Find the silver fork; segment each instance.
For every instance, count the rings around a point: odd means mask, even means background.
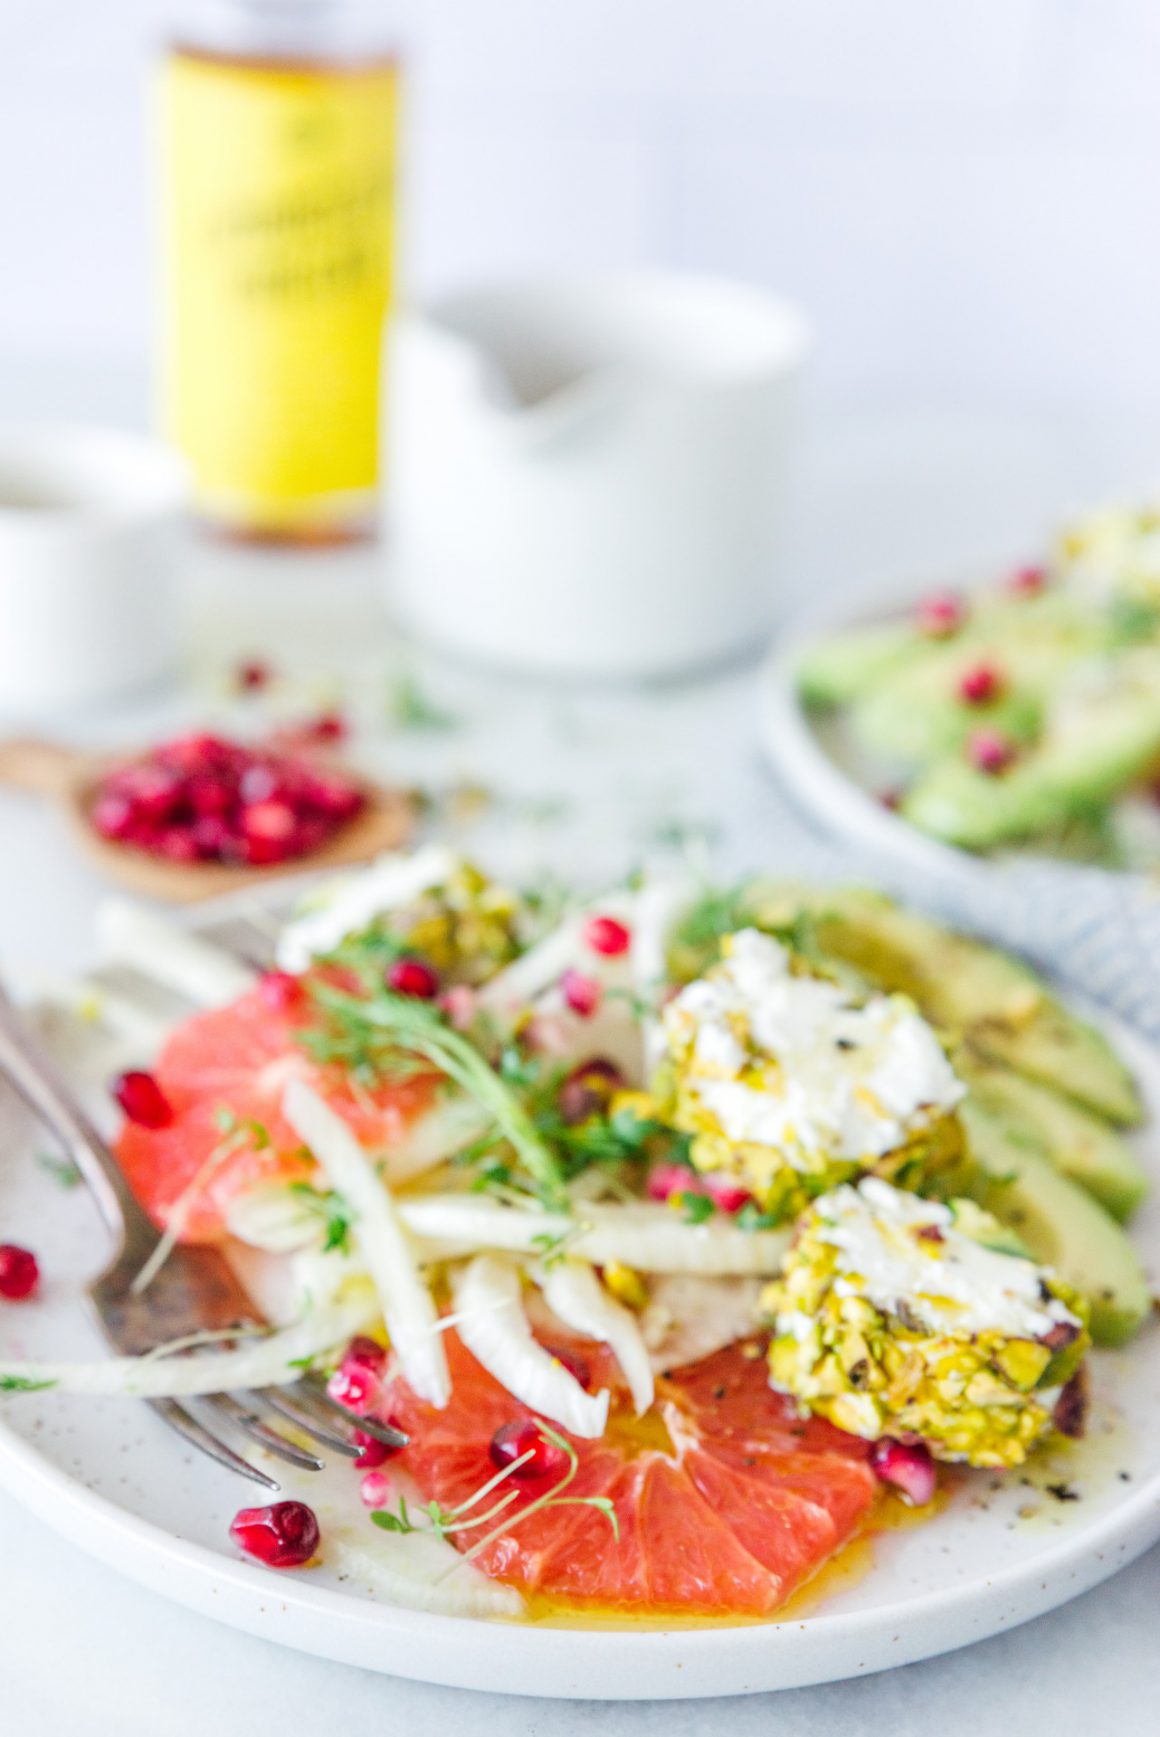
[[[158,1244],[159,1233],[136,1201],[114,1157],[42,1048],[31,1036],[4,989],[0,985],[0,1071],[56,1138],[88,1184],[102,1218],[118,1240],[118,1252],[87,1295],[106,1338],[118,1352],[137,1356],[192,1334],[249,1329],[264,1322],[223,1257],[211,1247],[177,1245],[143,1293],[134,1292],[133,1283]],[[322,1384],[306,1377],[284,1388],[224,1393],[185,1403],[166,1398],[147,1402],[184,1439],[220,1464],[275,1492],[280,1485],[230,1446],[228,1436],[237,1432],[296,1468],[320,1470],[325,1462],[290,1439],[275,1424],[288,1421],[314,1442],[352,1458],[361,1452],[348,1430],[353,1426],[395,1449],[406,1445],[407,1437],[392,1427],[354,1414],[330,1398]]]

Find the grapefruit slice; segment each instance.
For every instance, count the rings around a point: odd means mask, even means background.
[[[297,1007],[271,1007],[260,986],[228,1006],[196,1016],[175,1031],[164,1046],[153,1071],[174,1113],[171,1123],[155,1130],[127,1121],[116,1143],[117,1157],[137,1197],[157,1223],[164,1227],[174,1205],[223,1146],[229,1128],[237,1127],[231,1149],[209,1171],[190,1204],[182,1239],[199,1242],[219,1240],[224,1233],[224,1214],[236,1194],[262,1181],[307,1179],[315,1169],[279,1110],[286,1083],[295,1074],[307,1080],[342,1116],[369,1150],[388,1148],[433,1100],[434,1078],[416,1074],[373,1090],[355,1089],[341,1069],[317,1065],[294,1039],[305,1018]]]
[[[528,1593],[586,1608],[713,1615],[769,1615],[864,1525],[877,1500],[878,1484],[867,1463],[868,1445],[825,1424],[797,1418],[791,1401],[768,1388],[763,1357],[736,1346],[660,1380],[657,1406],[641,1424],[622,1394],[617,1398],[606,1437],[597,1442],[569,1438],[577,1457],[577,1474],[564,1493],[569,1503],[526,1512],[544,1489],[526,1485],[503,1517],[504,1530],[473,1558],[485,1572]],[[388,1387],[385,1410],[412,1438],[397,1464],[412,1476],[424,1499],[448,1508],[467,1501],[495,1473],[488,1449],[499,1427],[532,1415],[483,1370],[452,1331],[445,1336],[454,1389],[449,1406],[438,1412],[417,1399],[400,1377]],[[619,1537],[602,1511],[572,1499],[587,1496],[606,1497],[616,1512]],[[474,1547],[485,1533],[464,1529],[454,1540],[463,1550]],[[584,1345],[595,1369],[601,1348]]]

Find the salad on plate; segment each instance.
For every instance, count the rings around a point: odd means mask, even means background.
[[[922,599],[907,617],[875,621],[821,638],[805,652],[796,670],[797,691],[831,757],[916,829],[945,844],[980,854],[1027,852],[1128,870],[1154,870],[1160,861],[1160,514],[1149,508],[1107,508],[1065,529],[1041,563],[1021,567],[995,583],[960,593],[940,592]]]
[[[594,900],[510,888],[435,844],[318,886],[278,930],[275,967],[261,973],[130,910],[115,915],[121,943],[157,954],[205,1007],[166,1033],[153,1062],[117,1078],[119,1162],[164,1236],[139,1282],[143,1291],[179,1239],[222,1246],[265,1319],[249,1333],[87,1363],[16,1360],[0,1348],[0,1388],[158,1397],[290,1384],[312,1369],[350,1412],[396,1425],[409,1440],[396,1452],[367,1432],[344,1500],[323,1511],[303,1473],[279,1503],[240,1511],[231,1530],[239,1549],[278,1569],[324,1558],[367,1577],[399,1604],[515,1619],[739,1620],[772,1617],[825,1566],[901,1508],[932,1517],[962,1479],[1016,1475],[1043,1448],[1084,1433],[1089,1358],[1131,1339],[1151,1308],[1146,1280],[1125,1228],[1147,1185],[1124,1134],[1143,1114],[1133,1079],[1108,1042],[1021,963],[864,890],[757,881],[726,890],[644,879]],[[35,1298],[35,1273],[8,1252],[13,1298]]]

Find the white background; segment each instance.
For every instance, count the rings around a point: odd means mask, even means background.
[[[649,262],[709,267],[755,278],[801,298],[822,326],[818,389],[829,397],[1074,409],[1148,404],[1160,385],[1160,228],[1155,197],[1160,156],[1160,9],[1148,0],[695,0],[382,0],[383,16],[398,17],[412,48],[407,279],[413,291],[507,268]],[[0,0],[0,357],[75,354],[141,364],[148,326],[146,91],[150,60],[170,9],[160,0]]]

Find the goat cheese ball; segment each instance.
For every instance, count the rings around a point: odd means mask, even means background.
[[[789,1217],[831,1186],[868,1171],[931,1187],[941,1172],[961,1173],[964,1160],[962,1132],[952,1112],[965,1094],[933,1030],[904,996],[876,994],[860,1000],[846,986],[815,975],[804,974],[779,941],[752,928],[724,937],[720,961],[680,991],[661,1016],[667,1053],[656,1087],[668,1121],[692,1137],[691,1160],[700,1170],[739,1178],[768,1212]]]
[[[1090,1345],[1085,1302],[1050,1271],[1014,1248],[1010,1233],[972,1202],[935,1203],[869,1177],[824,1196],[803,1216],[780,1278],[767,1288],[762,1303],[773,1322],[770,1361],[772,1383],[851,1434],[921,1441],[936,1458],[986,1467],[1016,1467],[1053,1425],[1053,1415]],[[1060,1408],[1061,1420],[1075,1409]]]

